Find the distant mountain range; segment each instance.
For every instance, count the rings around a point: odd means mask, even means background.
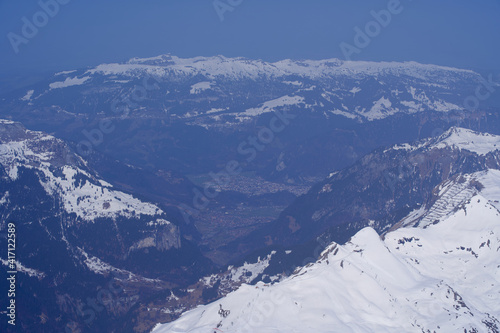
[[[106,102],[111,103],[113,95],[129,97],[123,104],[128,107],[127,117],[165,118],[165,112],[175,120],[205,127],[226,127],[244,124],[257,116],[279,110],[285,107],[318,113],[327,118],[337,115],[362,122],[386,118],[398,113],[409,114],[432,111],[442,112],[462,111],[472,104],[467,103],[467,98],[479,86],[485,91],[495,90],[499,85],[493,81],[489,82],[474,71],[415,63],[345,61],[334,59],[317,61],[309,60],[299,61],[285,60],[273,63],[241,58],[201,57],[184,59],[169,55],[143,59],[135,58],[120,64],[104,64],[90,69],[59,72],[47,81],[11,96],[32,106],[42,106],[70,117],[77,117],[83,114],[103,114],[107,116],[122,116],[111,113],[111,107],[103,108]],[[69,100],[65,96],[77,97]]]
[[[440,128],[444,130],[455,124],[495,132],[499,116],[490,109],[500,101],[499,79],[485,78],[473,71],[411,62],[400,63],[354,62],[333,59],[317,61],[309,60],[299,61],[285,60],[273,63],[241,58],[203,57],[183,59],[168,54],[153,58],[135,59],[119,64],[105,64],[92,68],[61,72],[37,84],[4,96],[0,101],[0,109],[4,118],[8,116],[31,128],[48,132],[75,143],[80,151],[98,150],[131,164],[150,165],[180,172],[207,173],[217,167],[221,160],[238,157],[244,161],[257,149],[249,143],[242,143],[250,136],[261,135],[255,146],[266,146],[264,150],[259,149],[259,159],[247,167],[252,171],[257,170],[266,179],[291,179],[298,182],[305,177],[325,176],[328,169],[345,167],[375,148],[398,142],[405,142],[429,136]],[[313,165],[304,165],[304,161],[320,156],[324,158]],[[284,154],[279,160],[276,155],[278,150]],[[319,145],[325,153],[318,154]],[[477,99],[476,92],[485,98]],[[271,120],[278,114],[279,120]]]
[[[0,113],[2,117],[23,123],[27,128],[46,132],[66,141],[73,150],[92,162],[96,153],[109,160],[104,164],[99,156],[94,167],[116,186],[123,186],[132,192],[147,196],[151,200],[167,203],[171,207],[185,207],[176,213],[191,212],[188,219],[202,231],[201,244],[212,259],[224,264],[230,259],[216,254],[218,249],[238,237],[244,236],[271,221],[300,194],[333,171],[348,167],[365,155],[377,148],[439,135],[454,125],[500,135],[500,119],[497,108],[500,103],[500,90],[496,78],[483,77],[473,71],[411,62],[401,63],[349,62],[336,59],[295,61],[285,60],[273,63],[241,58],[203,57],[184,59],[168,54],[153,58],[135,59],[119,64],[103,64],[93,68],[79,69],[57,73],[41,82],[0,97]],[[194,188],[201,190],[212,182],[211,174],[218,174],[230,161],[237,161],[241,171],[215,199],[210,199],[202,211],[196,207]],[[110,167],[115,160],[143,170],[141,178],[130,175],[130,169],[112,172],[117,165]],[[470,105],[477,92],[482,96],[477,105]],[[163,178],[164,187],[153,179]],[[256,196],[254,187],[260,188]]]
[[[227,295],[244,284],[276,284],[268,290],[280,290],[306,277],[340,299],[338,304],[349,309],[346,293],[377,283],[388,290],[391,281],[382,270],[397,267],[402,280],[412,282],[392,299],[381,291],[376,301],[394,304],[382,309],[395,311],[399,331],[408,329],[402,323],[415,318],[414,326],[437,331],[433,321],[412,316],[413,311],[423,311],[419,304],[410,309],[410,302],[432,301],[434,296],[452,293],[453,302],[439,297],[440,307],[459,317],[455,328],[471,331],[498,327],[498,309],[489,303],[480,305],[478,299],[489,296],[497,284],[473,293],[464,293],[462,280],[452,281],[438,272],[457,267],[441,265],[436,250],[451,251],[445,243],[425,247],[437,269],[431,272],[419,270],[425,252],[411,252],[412,260],[402,261],[413,237],[434,242],[430,229],[441,235],[454,228],[439,225],[458,225],[459,232],[448,235],[452,246],[467,249],[454,259],[461,263],[471,252],[480,255],[476,244],[459,241],[465,233],[460,228],[472,220],[461,211],[484,210],[489,224],[477,229],[477,237],[486,237],[486,229],[496,232],[493,221],[498,209],[497,172],[500,168],[499,83],[472,71],[414,63],[345,62],[337,59],[267,62],[240,58],[210,57],[183,59],[168,55],[57,73],[38,83],[0,97],[0,203],[0,217],[17,225],[20,247],[17,260],[23,299],[33,300],[18,307],[23,329],[53,332],[69,327],[86,332],[149,332],[155,323],[175,320],[185,311]],[[205,315],[195,310],[179,321],[157,329],[166,332],[185,332],[196,327],[240,332],[252,305],[259,299],[253,291],[267,293],[268,286],[245,286],[221,300],[232,313],[218,320],[218,302],[205,307]],[[325,332],[322,322],[344,325],[367,322],[382,331],[389,319],[372,323],[374,313],[360,302],[343,316],[329,312],[300,312],[311,318],[311,331]],[[325,281],[306,267],[310,262],[315,271],[332,270],[343,290],[328,289]],[[478,273],[494,264],[494,239],[490,239],[491,248],[477,262]],[[366,260],[361,254],[388,248],[388,263]],[[263,318],[262,325],[288,331],[278,315]],[[342,273],[348,265],[356,265],[360,279]],[[94,306],[90,304],[107,290],[114,296]],[[346,255],[343,268],[336,264],[335,249]],[[454,327],[439,314],[442,330]],[[428,288],[424,294],[414,288],[419,280]],[[301,299],[287,299],[295,312]],[[220,181],[228,170],[233,172],[227,181]],[[303,293],[304,304],[315,301]],[[404,239],[399,250],[393,243]],[[461,296],[469,310],[459,305]],[[353,331],[364,333],[362,325]],[[254,331],[265,332],[258,324]],[[2,271],[7,267],[2,256]],[[485,287],[474,277],[471,281]],[[344,282],[354,278],[352,286]]]

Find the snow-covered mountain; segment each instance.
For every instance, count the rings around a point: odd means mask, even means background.
[[[155,327],[153,333],[250,332],[268,333],[290,332],[500,332],[500,206],[500,170],[490,170],[464,175],[468,180],[474,180],[480,189],[462,203],[448,202],[446,207],[450,212],[435,218],[432,224],[422,224],[418,227],[406,226],[380,236],[370,227],[363,228],[344,245],[330,244],[317,262],[301,268],[288,278],[275,284],[246,285],[216,302],[189,311],[176,321]],[[441,210],[443,205],[438,201],[428,210]],[[435,189],[445,197],[442,186]],[[227,311],[221,315],[220,308]]]
[[[18,305],[19,325],[29,331],[28,326],[38,322],[37,317],[45,318],[39,332],[65,331],[71,323],[73,330],[84,329],[102,333],[128,324],[118,319],[134,306],[138,307],[144,297],[149,298],[150,292],[137,293],[140,288],[157,291],[180,286],[198,278],[211,268],[211,264],[194,245],[185,239],[180,221],[173,221],[158,204],[146,201],[116,188],[100,176],[85,159],[75,153],[64,141],[42,132],[28,130],[19,123],[0,119],[0,236],[0,243],[7,248],[6,230],[8,222],[15,224],[17,245],[15,261],[19,286],[23,287],[22,295],[32,301]],[[89,323],[85,310],[87,297],[95,297],[96,292],[110,281],[118,285],[126,285],[128,289],[108,302],[101,302],[99,313],[92,314],[100,317],[98,326],[94,319]],[[0,270],[7,271],[8,261],[5,251],[0,263]]]
[[[153,224],[171,224],[165,220],[155,220],[155,216],[161,216],[164,212],[155,205],[142,202],[130,195],[113,189],[112,185],[90,173],[85,161],[79,156],[72,153],[62,141],[41,132],[26,130],[18,123],[0,119],[0,125],[3,129],[0,133],[0,164],[8,176],[10,181],[16,181],[19,176],[19,170],[23,168],[36,173],[42,186],[48,195],[56,197],[68,214],[74,213],[79,220],[86,221],[93,221],[98,218],[132,217],[133,214],[150,216]],[[9,193],[4,193],[7,201]]]
[[[103,152],[133,165],[153,165],[180,173],[199,174],[211,172],[222,159],[239,154],[246,160],[254,149],[245,139],[273,130],[273,140],[263,139],[266,150],[260,150],[258,166],[254,168],[267,180],[303,182],[306,178],[324,177],[329,170],[343,168],[375,148],[429,136],[437,128],[446,129],[455,124],[493,132],[500,121],[493,112],[498,105],[498,81],[469,70],[406,62],[401,63],[346,61],[336,59],[268,62],[241,58],[211,57],[179,58],[170,54],[152,58],[132,59],[124,63],[104,64],[91,68],[64,71],[0,99],[0,111],[5,117],[19,121],[32,128],[48,132],[69,141],[91,143],[91,149]],[[89,138],[88,132],[98,127],[102,120],[114,129],[100,137]],[[472,106],[465,101],[475,96],[476,91],[490,93],[489,97]],[[318,160],[320,155],[323,163],[304,163],[308,160]]]
[[[482,156],[487,154],[496,150],[500,150],[500,136],[486,133],[481,133],[467,129],[454,127],[447,131],[436,138],[423,141],[419,144],[413,146],[409,144],[397,145],[392,148],[396,150],[403,149],[411,151],[425,149],[439,149],[448,148],[453,149],[466,150]]]
[[[400,227],[427,226],[449,215],[481,191],[482,172],[500,169],[498,145],[499,126],[497,81],[469,70],[411,63],[345,62],[337,59],[269,62],[239,58],[201,57],[186,59],[166,55],[62,72],[0,98],[0,118],[11,119],[0,122],[0,216],[20,221],[26,235],[41,235],[27,240],[30,244],[19,263],[39,291],[48,286],[58,286],[69,294],[68,317],[78,317],[78,304],[88,290],[94,290],[115,272],[126,287],[128,308],[136,311],[128,317],[113,317],[114,324],[126,318],[125,331],[140,317],[141,324],[175,319],[180,311],[223,295],[242,282],[278,281],[302,261],[305,250],[298,247],[321,236],[341,244],[367,226],[381,234]],[[463,103],[477,92],[491,92],[491,97],[470,110]],[[236,160],[238,173],[228,183],[217,184],[218,178]],[[222,266],[235,265],[216,275],[204,255]],[[221,191],[213,198],[201,198],[209,184]],[[458,125],[493,134],[485,135],[463,128],[446,129]],[[69,292],[73,280],[81,289],[81,294]],[[418,142],[414,141],[445,130],[443,135]],[[69,277],[64,275],[62,267],[76,267]],[[53,304],[67,304],[53,292]],[[26,131],[13,121],[18,121],[38,132]],[[145,299],[131,300],[140,289]],[[57,310],[47,315],[57,319]],[[61,253],[57,260],[49,253]],[[244,264],[247,254],[254,256]],[[183,230],[195,230],[188,236]]]
[[[419,78],[436,75],[438,71],[458,71],[471,74],[472,71],[433,65],[425,65],[414,62],[407,62],[403,63],[389,62],[343,61],[339,59],[313,60],[294,61],[288,59],[272,63],[242,58],[228,58],[223,56],[209,57],[181,58],[171,55],[161,55],[153,58],[133,58],[125,64],[110,64],[101,65],[87,72],[91,74],[97,71],[116,74],[126,72],[132,73],[142,68],[152,71],[151,74],[155,74],[154,70],[160,71],[157,67],[164,67],[163,71],[157,75],[170,72],[177,74],[189,74],[194,75],[203,74],[210,78],[227,77],[232,79],[252,77],[256,78],[264,76],[273,77],[281,77],[289,75],[299,75],[310,78],[326,77],[334,75],[375,75],[387,72],[412,76]]]
[[[491,170],[500,170],[500,136],[454,127],[439,136],[418,141],[375,150],[347,168],[333,173],[324,180],[312,186],[308,193],[297,198],[291,205],[284,209],[276,220],[251,234],[222,248],[229,254],[250,253],[265,246],[288,247],[306,243],[320,236],[328,241],[343,243],[364,227],[371,227],[381,234],[402,225],[430,225],[437,219],[453,211],[456,206],[465,202],[478,193],[480,186],[476,173]]]
[[[60,72],[43,85],[26,90],[18,99],[29,105],[40,105],[56,96],[77,91],[87,96],[82,102],[91,109],[84,112],[100,112],[94,102],[115,92],[129,97],[130,117],[158,117],[158,107],[162,112],[167,111],[178,120],[206,127],[225,127],[250,121],[256,116],[286,108],[300,109],[304,112],[316,112],[328,117],[336,115],[360,121],[371,121],[385,118],[398,113],[410,114],[427,111],[447,112],[464,110],[464,100],[468,92],[487,81],[474,71],[410,62],[382,62],[344,61],[337,59],[293,61],[285,60],[272,63],[241,58],[212,57],[180,58],[168,54],[144,59],[134,58],[125,63],[103,64],[91,69]],[[58,107],[74,117],[83,112],[58,99]],[[267,92],[260,89],[255,83],[263,87],[267,86]],[[273,94],[268,93],[272,86]]]

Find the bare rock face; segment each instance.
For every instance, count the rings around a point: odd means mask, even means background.
[[[156,234],[156,240],[155,244],[156,248],[160,251],[168,250],[172,248],[179,249],[181,246],[181,242],[179,228],[173,224],[169,224],[164,228]]]
[[[154,230],[151,230],[150,234],[146,237],[138,241],[132,245],[129,249],[129,254],[134,251],[150,248],[155,248],[159,251],[166,251],[173,248],[178,250],[181,246],[180,230],[177,226],[163,219],[158,219],[154,222],[147,223],[149,227],[154,227]]]

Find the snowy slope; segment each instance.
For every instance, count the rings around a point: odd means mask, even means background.
[[[473,71],[411,62],[384,62],[344,61],[337,59],[295,61],[289,59],[272,63],[241,58],[211,57],[179,58],[168,54],[158,57],[142,59],[135,58],[123,64],[102,64],[83,73],[84,77],[99,75],[115,78],[135,79],[146,76],[176,80],[183,77],[193,77],[202,76],[215,81],[211,82],[202,81],[191,86],[190,94],[198,94],[216,86],[223,90],[227,90],[225,82],[271,80],[278,86],[284,83],[293,82],[295,93],[265,101],[243,112],[227,113],[236,118],[236,124],[247,121],[254,117],[273,110],[276,106],[294,105],[322,112],[327,118],[331,114],[340,115],[352,119],[371,121],[388,117],[401,112],[410,114],[427,110],[446,112],[463,109],[452,96],[462,94],[457,91],[450,94],[450,90],[455,90],[465,82],[479,82],[480,76]],[[220,116],[208,116],[208,123],[220,120]],[[300,78],[294,81],[282,80],[287,77]],[[374,95],[374,81],[380,87]]]
[[[90,162],[76,155],[67,143],[46,133],[28,130],[19,123],[0,119],[0,234],[0,245],[7,249],[7,222],[15,223],[19,250],[16,257],[16,270],[24,291],[22,298],[31,302],[20,302],[19,311],[25,314],[18,319],[18,327],[37,327],[36,331],[53,332],[106,332],[123,329],[124,316],[131,308],[152,300],[153,291],[162,294],[170,289],[200,278],[212,267],[208,259],[203,258],[197,247],[184,239],[181,227],[156,205],[119,190],[101,177],[94,167],[109,162],[99,154],[95,154]],[[83,313],[96,298],[100,308],[92,313],[92,324]],[[11,270],[6,253],[0,260],[0,270]],[[123,286],[118,293],[107,288],[112,282],[114,286]],[[119,163],[113,163],[117,172],[123,172]],[[99,300],[104,291],[106,300]],[[45,318],[41,324],[39,317]]]
[[[462,128],[453,128],[442,135],[439,144],[433,146],[438,148],[449,147],[467,150],[478,154],[483,155],[495,150],[500,149],[500,136],[493,135],[485,133],[480,133],[470,130]]]
[[[465,174],[452,180],[447,180],[438,186],[435,191],[436,197],[431,206],[427,208],[423,207],[411,213],[401,221],[400,225],[407,226],[417,226],[425,228],[432,224],[449,216],[472,199],[475,195],[480,194],[488,198],[488,203],[500,210],[500,185],[500,171],[495,169],[491,169],[484,171],[477,172],[470,174]]]
[[[17,129],[7,129],[0,137],[0,164],[5,170],[11,181],[16,181],[20,168],[27,168],[35,171],[38,175],[40,183],[48,194],[57,196],[67,213],[74,213],[83,220],[92,221],[96,218],[103,217],[113,218],[118,216],[131,217],[135,214],[152,216],[164,214],[162,210],[153,204],[143,202],[128,194],[116,190],[108,183],[91,174],[86,168],[85,161],[76,155],[73,155],[62,141],[44,133],[16,128]],[[1,120],[0,126],[17,126],[14,122]],[[0,194],[0,206],[7,198],[5,192]],[[61,159],[61,153],[65,154],[65,158]]]
[[[482,189],[454,212],[441,218],[438,223],[429,225],[425,228],[404,227],[386,234],[383,241],[373,229],[367,228],[360,231],[345,245],[331,244],[317,262],[302,268],[288,279],[270,286],[260,283],[255,286],[246,285],[215,303],[199,307],[186,313],[175,322],[156,326],[153,333],[182,332],[257,332],[261,333],[302,332],[500,332],[500,212],[493,204],[499,199],[500,173],[497,169],[468,176],[482,182]],[[231,313],[225,318],[218,315],[220,305]]]
[[[226,126],[231,119],[230,126],[239,126],[264,113],[288,107],[318,112],[327,118],[341,116],[362,122],[383,119],[399,113],[412,114],[428,111],[443,113],[455,111],[464,111],[464,98],[486,81],[478,73],[468,70],[411,62],[385,62],[345,61],[334,59],[297,61],[288,59],[275,62],[268,62],[243,58],[227,58],[222,56],[182,58],[171,55],[162,55],[157,57],[140,59],[134,58],[124,63],[102,64],[89,69],[58,73],[43,84],[22,92],[15,101],[30,105],[48,104],[66,111],[65,115],[75,116],[79,113],[98,112],[109,109],[110,100],[118,95],[134,96],[128,106],[132,109],[141,110],[140,117],[162,115],[158,111],[176,106],[174,115],[188,123],[205,127]],[[65,101],[62,91],[74,93],[79,102],[77,112],[73,111],[75,101]],[[213,108],[227,110],[219,114],[210,114],[205,111]],[[91,102],[81,97],[89,94],[96,99]]]
[[[482,133],[464,128],[456,127],[452,127],[437,138],[425,140],[419,144],[415,145],[406,144],[396,145],[391,148],[396,150],[401,149],[411,151],[436,148],[441,149],[445,148],[465,150],[481,155],[485,155],[489,153],[500,149],[500,136],[487,133]]]

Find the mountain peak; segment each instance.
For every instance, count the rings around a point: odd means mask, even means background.
[[[500,148],[500,136],[484,133],[477,132],[469,129],[458,127],[452,127],[437,138],[437,141],[432,144],[431,147],[440,148],[451,147],[470,151],[481,155],[485,155]]]
[[[424,140],[414,144],[410,144],[406,143],[393,146],[392,150],[406,150],[413,151],[423,149],[442,149],[449,148],[453,149],[466,150],[477,154],[483,156],[489,153],[500,149],[500,136],[487,133],[476,132],[476,131],[470,129],[458,127],[452,127],[440,135],[440,136]]]

